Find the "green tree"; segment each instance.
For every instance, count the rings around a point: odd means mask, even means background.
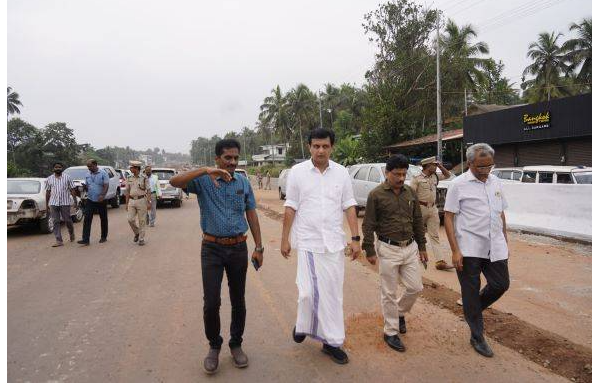
[[[517,90],[513,88],[513,86],[507,78],[503,76],[504,65],[501,61],[497,63],[492,59],[490,58],[486,64],[484,69],[483,80],[478,86],[476,91],[473,95],[473,99],[476,103],[483,104],[488,104],[511,105],[517,104],[521,101]]]
[[[527,56],[534,61],[524,69],[522,88],[527,91],[528,101],[532,103],[570,95],[572,94],[568,82],[562,79],[562,75],[570,72],[570,67],[566,63],[566,57],[563,49],[559,46],[558,41],[562,34],[553,32],[549,33],[543,32],[540,33],[537,41],[530,44]],[[527,75],[535,77],[529,80],[524,80]]]
[[[288,109],[298,129],[300,150],[302,158],[305,158],[304,143],[304,137],[303,133],[309,131],[314,125],[316,113],[316,97],[305,84],[300,83],[288,93],[287,98]]]
[[[19,110],[18,106],[22,106],[19,95],[18,93],[13,91],[11,87],[7,87],[7,116],[11,114],[16,114],[14,113],[20,114],[20,110]]]
[[[333,158],[342,165],[347,166],[355,164],[361,161],[362,159],[360,151],[359,141],[352,136],[347,136],[336,142],[334,147],[333,154]]]
[[[580,24],[572,23],[569,30],[578,32],[578,37],[568,40],[563,44],[561,49],[566,52],[565,57],[570,64],[569,68],[572,72],[578,70],[576,80],[580,85],[584,85],[583,89],[590,90],[592,82],[591,76],[592,66],[592,18],[582,20]]]
[[[275,134],[279,137],[283,138],[287,153],[287,146],[292,133],[287,112],[287,102],[278,84],[271,92],[271,95],[266,97],[260,107],[260,111],[259,118],[264,124],[272,126],[274,134]]]
[[[382,159],[385,153],[381,148],[391,144],[424,134],[428,126],[429,116],[435,115],[435,90],[430,89],[435,80],[435,58],[432,58],[431,33],[435,28],[437,11],[428,9],[411,0],[398,0],[381,5],[378,9],[365,15],[364,31],[369,36],[369,40],[377,45],[374,67],[366,73],[366,105],[363,115],[361,138],[362,153],[367,160],[373,161]]]

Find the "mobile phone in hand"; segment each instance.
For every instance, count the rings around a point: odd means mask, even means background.
[[[254,267],[257,272],[260,267],[258,260],[254,258],[251,259],[251,260]]]

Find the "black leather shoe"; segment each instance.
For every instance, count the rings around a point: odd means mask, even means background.
[[[105,238],[101,238],[99,241],[99,243],[103,243],[107,242],[107,239]]]
[[[138,242],[139,238],[139,234],[135,234],[133,240],[134,242]]]
[[[83,246],[88,246],[89,244],[89,242],[88,241],[80,240],[76,242],[78,243],[76,244],[85,245]]]
[[[293,339],[296,343],[302,343],[306,338],[306,336],[304,335],[296,335],[296,328],[295,325],[292,331],[292,335]]]
[[[323,344],[322,352],[330,356],[333,361],[338,364],[347,364],[349,360],[347,354],[339,347],[333,347],[329,345],[325,344]]]
[[[395,335],[389,336],[385,334],[384,337],[385,342],[393,349],[400,352],[404,352],[406,349],[402,342],[401,341],[398,335]]]
[[[405,317],[404,316],[400,316],[399,319],[399,331],[401,334],[405,334],[407,332],[406,325]]]
[[[470,343],[472,345],[476,352],[483,356],[488,357],[493,357],[493,352],[490,347],[485,340],[486,339],[478,340],[471,336]]]

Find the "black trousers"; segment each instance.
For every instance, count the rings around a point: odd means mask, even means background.
[[[492,262],[488,259],[469,257],[464,257],[463,264],[463,270],[457,273],[461,288],[464,314],[466,320],[470,328],[472,337],[478,340],[483,340],[483,334],[484,328],[482,312],[501,297],[509,289],[509,276],[507,260],[503,260]],[[488,283],[480,291],[480,274],[483,273]]]
[[[108,224],[107,205],[107,201],[99,202],[94,202],[88,199],[85,206],[85,212],[84,216],[83,229],[82,240],[89,243],[92,222],[94,213],[98,213],[100,217],[101,227],[101,238],[107,238],[108,232]]]
[[[230,347],[242,346],[246,315],[245,294],[246,275],[248,264],[248,255],[246,242],[230,246],[207,242],[203,242],[201,252],[201,263],[204,298],[203,315],[205,331],[210,347],[220,349],[223,342],[220,332],[221,328],[219,311],[221,303],[221,287],[224,270],[227,276],[231,306]]]

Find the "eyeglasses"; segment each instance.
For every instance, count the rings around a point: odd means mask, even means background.
[[[492,170],[492,169],[494,166],[494,164],[486,166],[476,166],[477,169],[481,171],[488,171]]]

